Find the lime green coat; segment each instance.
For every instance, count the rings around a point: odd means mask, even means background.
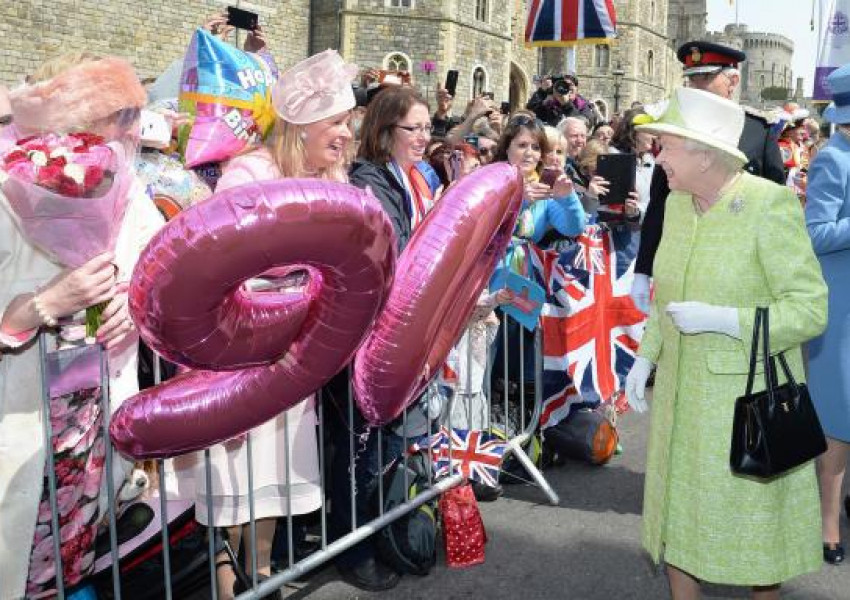
[[[809,240],[800,203],[789,189],[745,173],[711,209],[698,217],[689,194],[673,191],[667,199],[663,235],[654,263],[655,299],[639,354],[658,365],[653,397],[644,502],[643,543],[655,561],[663,560],[702,580],[733,585],[771,585],[821,567],[821,553],[819,500],[813,463],[806,464],[768,483],[733,475],[728,464],[734,402],[745,390],[755,306],[769,306],[772,353],[784,350],[795,376],[803,380],[800,344],[820,334],[826,325],[827,290]],[[719,334],[681,335],[663,309],[673,301],[695,301],[738,308],[741,340]],[[764,389],[763,379],[757,378],[757,389]]]

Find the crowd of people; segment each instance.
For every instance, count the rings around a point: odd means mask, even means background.
[[[636,104],[609,119],[580,94],[579,80],[571,74],[546,76],[525,106],[508,115],[487,95],[464,104],[440,86],[433,108],[407,77],[387,78],[371,69],[358,71],[330,49],[282,71],[273,88],[273,132],[262,142],[218,165],[163,171],[168,150],[146,147],[138,126],[143,111],[154,111],[176,132],[185,120],[162,80],[142,84],[125,60],[82,51],[46,62],[19,87],[0,95],[0,154],[38,135],[86,132],[137,156],[115,250],[66,267],[24,235],[8,199],[0,193],[0,427],[0,538],[19,541],[0,548],[2,598],[48,597],[56,588],[46,468],[48,455],[69,449],[54,436],[52,448],[44,443],[41,421],[76,424],[75,456],[90,472],[101,471],[104,453],[96,384],[55,394],[43,413],[38,333],[48,333],[52,348],[85,344],[79,317],[92,305],[105,304],[96,338],[108,354],[110,411],[139,390],[139,338],[128,308],[128,281],[144,246],[174,213],[223,190],[259,181],[298,177],[346,183],[372,191],[389,218],[402,252],[431,209],[455,183],[493,161],[510,163],[523,178],[523,204],[504,264],[519,276],[531,277],[517,256],[521,244],[563,249],[590,225],[601,224],[626,236],[636,255],[632,299],[648,316],[645,334],[624,387],[632,410],[647,410],[646,388],[655,377],[644,507],[644,545],[655,561],[665,561],[674,599],[698,598],[701,581],[752,587],[754,598],[778,598],[780,583],[845,557],[838,531],[843,480],[850,440],[850,384],[845,355],[850,339],[844,277],[850,265],[850,65],[831,75],[835,102],[823,116],[835,132],[822,143],[809,115],[791,114],[783,132],[763,115],[734,103],[743,53],[714,44],[692,41],[678,51],[688,84],[663,105]],[[344,369],[322,389],[326,439],[319,439],[315,396],[251,431],[254,509],[249,510],[246,435],[209,449],[215,477],[208,488],[203,451],[168,461],[177,495],[195,501],[197,522],[223,529],[230,548],[215,559],[220,598],[244,592],[252,554],[261,578],[269,577],[281,555],[275,542],[282,517],[295,514],[298,533],[323,505],[319,457],[322,444],[330,458],[326,475],[331,539],[337,539],[376,516],[371,496],[385,466],[415,440],[450,418],[453,428],[487,430],[493,422],[489,377],[503,345],[500,336],[529,336],[497,316],[515,297],[507,288],[485,289],[437,384],[412,404],[407,415],[378,431],[348,407],[349,374]],[[728,467],[734,400],[745,390],[756,307],[769,307],[772,352],[785,351],[796,378],[807,381],[829,444],[826,454],[812,462],[765,482],[739,476]],[[106,481],[87,483],[66,477],[58,461],[56,482],[70,491],[61,499],[65,588],[84,584],[94,565],[91,547],[66,547],[65,525],[73,520],[89,543],[106,508]],[[370,538],[343,552],[335,561],[344,580],[364,590],[391,590],[401,575],[381,560]],[[600,174],[600,163],[620,154],[633,187],[615,203],[610,199],[614,182]],[[135,464],[115,453],[114,487],[127,496]],[[177,205],[165,203],[156,188],[167,178],[179,178]],[[248,35],[246,51],[268,54],[261,27]],[[297,83],[317,70],[333,74],[306,92]],[[497,500],[502,488],[473,483],[480,501]],[[206,25],[211,34],[227,38],[226,20],[214,17]],[[256,519],[256,536],[248,525],[251,512]]]

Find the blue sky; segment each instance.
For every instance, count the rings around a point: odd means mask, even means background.
[[[734,4],[738,4],[739,21],[748,25],[751,31],[779,33],[793,40],[795,47],[792,68],[795,77],[804,76],[804,89],[807,97],[812,91],[814,69],[817,56],[817,22],[814,32],[810,27],[813,0],[734,0]],[[720,31],[727,24],[735,22],[736,7],[730,4],[730,0],[708,0],[708,31]]]

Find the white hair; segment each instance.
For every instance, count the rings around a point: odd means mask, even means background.
[[[567,131],[570,125],[580,125],[584,127],[587,133],[589,129],[588,124],[586,119],[582,117],[566,117],[558,123],[557,129],[565,136],[567,135]]]

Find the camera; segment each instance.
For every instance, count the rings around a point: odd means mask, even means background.
[[[572,91],[574,90],[574,85],[569,81],[562,77],[554,80],[553,83],[553,90],[557,93],[564,96],[568,95]]]

